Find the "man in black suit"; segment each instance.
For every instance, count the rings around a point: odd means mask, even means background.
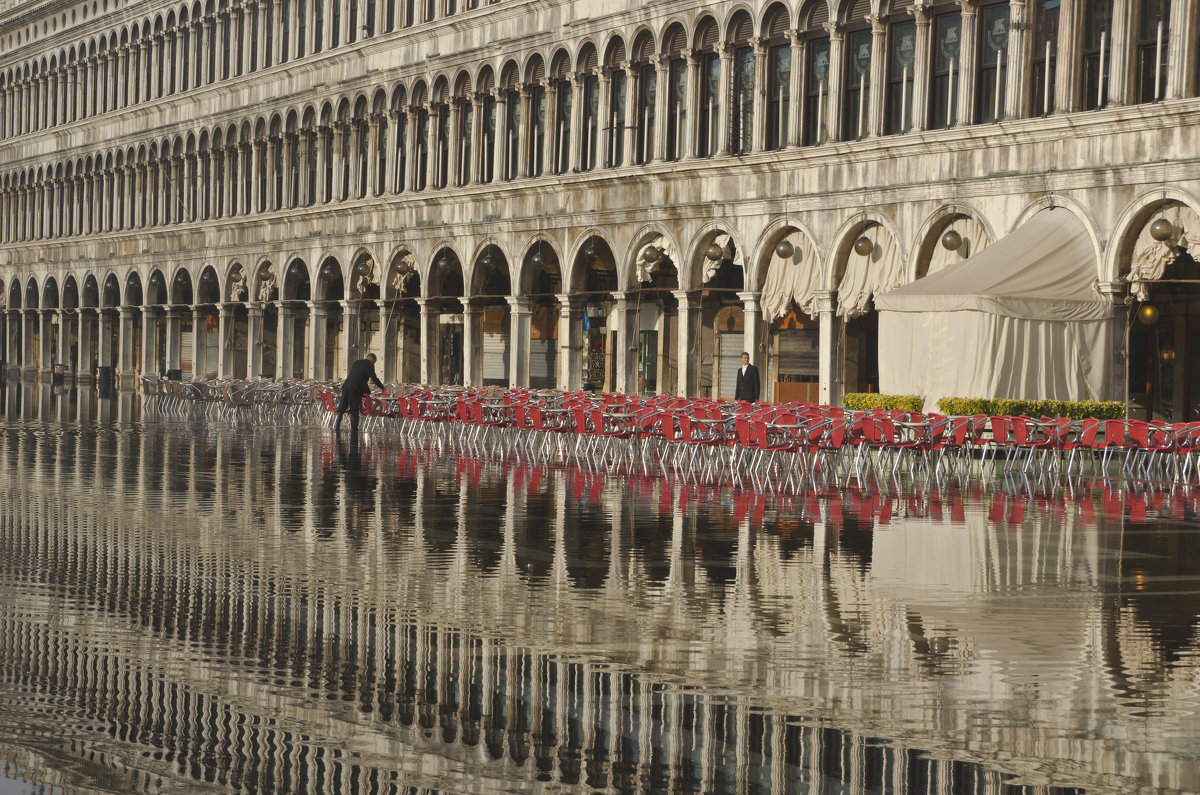
[[[750,355],[744,351],[741,357],[742,364],[738,371],[735,392],[735,400],[741,401],[754,402],[759,399],[760,386],[758,369],[750,361]]]
[[[385,388],[383,383],[379,380],[374,369],[376,357],[373,353],[368,353],[365,359],[357,360],[351,365],[348,375],[343,384],[341,398],[338,408],[334,431],[339,431],[343,415],[349,410],[351,417],[351,434],[357,434],[359,414],[362,399],[369,391],[369,381],[373,381],[381,390]]]

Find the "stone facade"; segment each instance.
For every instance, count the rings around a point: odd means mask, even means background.
[[[1000,239],[1040,207],[1062,206],[1077,214],[1096,241],[1098,282],[1114,301],[1112,398],[1126,398],[1127,274],[1138,238],[1165,209],[1200,210],[1200,22],[1195,2],[1136,0],[889,5],[885,3],[611,3],[444,0],[265,0],[240,4],[28,3],[0,15],[0,285],[6,309],[1,357],[7,367],[47,374],[56,361],[82,375],[106,371],[131,384],[139,374],[334,378],[367,349],[379,352],[386,380],[504,384],[732,396],[732,367],[744,349],[764,368],[764,398],[836,401],[841,392],[877,389],[870,292],[917,278],[946,257],[939,240],[950,227],[975,230],[977,248]],[[784,239],[808,253],[809,300],[774,317],[763,314],[763,291]],[[861,267],[853,243],[866,235],[888,258],[867,265],[864,301],[849,302],[844,277]],[[1185,305],[1169,312],[1181,361],[1190,335]]]

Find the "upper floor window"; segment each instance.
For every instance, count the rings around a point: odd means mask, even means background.
[[[983,124],[1002,119],[1007,70],[1006,65],[1009,33],[1009,7],[1006,3],[983,7],[979,15],[980,25],[980,39],[977,51],[976,119]]]
[[[886,132],[892,134],[909,132],[912,126],[912,104],[914,81],[914,65],[916,50],[916,22],[907,21],[889,26],[889,43]]]
[[[1038,0],[1034,15],[1034,27],[1031,77],[1032,83],[1032,115],[1048,115],[1055,109],[1055,80],[1060,0]]]
[[[1137,101],[1142,103],[1156,101],[1163,98],[1166,87],[1169,33],[1170,0],[1141,0],[1138,9],[1138,30],[1136,63],[1137,71]]]
[[[864,137],[867,131],[870,85],[872,41],[872,31],[868,28],[863,28],[846,33],[846,55],[845,72],[846,76],[843,92],[842,115],[842,136],[844,140],[854,140]]]
[[[1087,6],[1084,16],[1082,51],[1082,75],[1083,107],[1088,110],[1106,107],[1111,61],[1112,44],[1111,40],[1112,0],[1088,0]]]
[[[929,111],[927,125],[929,129],[940,129],[952,127],[957,123],[957,98],[961,82],[961,11],[956,11],[935,16],[933,50],[931,62],[931,73]]]

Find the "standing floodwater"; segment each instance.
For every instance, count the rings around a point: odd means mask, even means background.
[[[10,383],[0,394],[0,792],[199,792],[390,793],[436,791],[931,792],[1200,791],[1200,489],[1088,481],[952,480],[942,483],[848,483],[797,496],[690,486],[652,475],[629,477],[407,447],[395,436],[362,436],[356,448],[320,429],[146,419],[133,395],[107,400]]]

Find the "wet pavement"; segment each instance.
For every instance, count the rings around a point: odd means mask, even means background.
[[[797,495],[682,484],[654,475],[626,476],[459,455],[382,435],[338,438],[319,428],[142,418],[136,395],[112,398],[10,382],[0,393],[0,792],[259,792],[332,793],[605,791],[636,792],[1193,792],[1200,789],[1200,488],[1079,479],[1035,482],[989,478],[848,482]]]

